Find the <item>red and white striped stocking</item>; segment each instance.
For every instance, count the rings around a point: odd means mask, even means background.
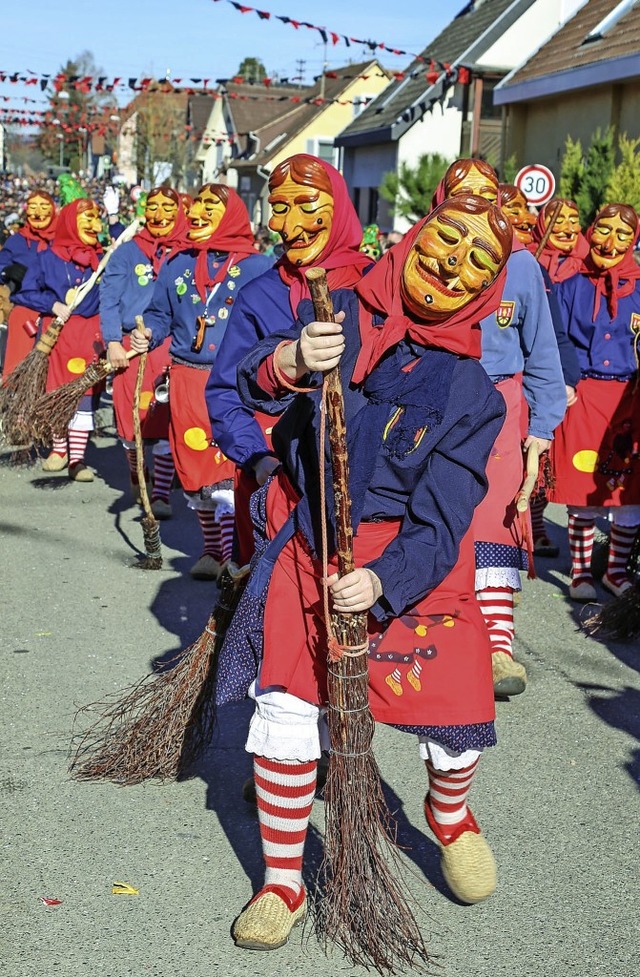
[[[571,573],[573,586],[577,586],[584,582],[593,584],[591,569],[591,563],[595,532],[595,521],[593,517],[585,517],[570,513],[568,519],[568,534],[572,565]]]
[[[233,548],[234,532],[235,518],[233,513],[226,513],[220,516],[219,521],[221,540],[222,562],[224,563],[231,559]]]
[[[614,523],[611,527],[607,570],[606,575],[610,582],[618,587],[629,581],[627,570],[627,564],[638,527],[627,527],[618,525]]]
[[[169,498],[175,472],[175,466],[171,454],[154,454],[154,473],[153,480],[152,501],[159,500],[169,503]]]
[[[219,563],[221,562],[221,542],[220,525],[215,519],[214,511],[210,510],[196,510],[196,514],[203,534],[204,542],[204,547],[203,554],[207,554],[211,556]]]
[[[60,457],[64,457],[67,453],[67,437],[53,437],[52,452],[60,456]]]
[[[543,488],[541,490],[531,496],[530,503],[530,508],[532,531],[532,537],[534,544],[541,539],[546,538],[547,534],[545,529],[544,518],[544,513],[547,506],[547,502]]]
[[[506,587],[487,587],[476,593],[480,608],[489,632],[492,653],[503,652],[512,657],[512,645],[514,636],[513,589]]]
[[[467,799],[479,761],[479,756],[472,764],[464,768],[446,771],[441,771],[434,768],[430,761],[426,761],[429,783],[428,804],[432,818],[438,829],[438,837],[450,835],[458,824],[464,821],[468,814]]]
[[[254,756],[254,774],[258,813],[264,860],[266,866],[265,885],[282,885],[298,896],[302,887],[302,865],[304,845],[316,787],[317,760],[307,762],[271,760],[263,757]]]
[[[84,461],[85,450],[89,439],[89,431],[85,431],[69,429],[68,433],[69,451],[69,463],[70,467]]]

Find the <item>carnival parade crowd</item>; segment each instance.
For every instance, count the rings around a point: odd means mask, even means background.
[[[556,196],[534,215],[524,196],[481,159],[456,159],[437,187],[430,211],[405,234],[390,235],[384,246],[375,225],[363,230],[341,173],[316,157],[300,154],[280,162],[269,178],[270,227],[254,229],[241,197],[227,184],[205,184],[193,199],[166,185],[133,196],[94,182],[6,179],[0,188],[0,213],[8,234],[0,252],[0,283],[7,326],[3,384],[54,320],[65,324],[48,360],[47,392],[57,391],[104,356],[110,365],[114,416],[135,506],[142,500],[134,427],[134,396],[146,450],[144,475],[155,520],[171,519],[179,485],[200,529],[202,543],[190,571],[194,580],[218,581],[228,565],[251,568],[220,653],[215,698],[219,706],[248,697],[256,702],[245,749],[254,756],[254,784],[265,867],[265,884],[235,920],[232,936],[239,947],[276,950],[308,912],[302,870],[305,837],[319,772],[327,752],[327,589],[333,613],[366,615],[370,710],[375,720],[410,733],[426,769],[425,819],[440,848],[443,874],[453,894],[465,904],[486,900],[497,886],[495,857],[467,802],[483,750],[495,744],[495,698],[525,692],[527,671],[513,656],[515,599],[536,559],[553,559],[559,552],[547,533],[544,515],[548,501],[567,506],[571,572],[567,598],[580,604],[597,598],[591,564],[597,519],[608,523],[611,541],[602,585],[616,601],[633,585],[626,567],[640,524],[640,418],[638,386],[640,327],[640,266],[634,261],[640,218],[624,201],[605,205],[583,233],[576,203]],[[332,473],[323,424],[322,379],[339,363],[342,373],[355,570],[340,576],[336,554],[338,533],[331,504],[319,490]],[[66,431],[53,439],[41,468],[84,484],[96,479],[84,458],[105,384],[84,391]],[[334,322],[317,321],[305,272],[324,268],[335,309]],[[106,252],[109,256],[99,282],[77,302],[77,290],[91,278]],[[515,504],[527,473],[532,490],[527,511]],[[137,356],[147,354],[141,389],[136,392]]]

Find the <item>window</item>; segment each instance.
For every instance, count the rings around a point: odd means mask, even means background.
[[[306,152],[316,156],[323,161],[335,166],[336,162],[337,151],[334,149],[333,139],[323,138],[310,139],[306,140],[307,147]]]
[[[353,119],[357,118],[363,111],[369,103],[375,97],[372,95],[361,95],[353,98]]]

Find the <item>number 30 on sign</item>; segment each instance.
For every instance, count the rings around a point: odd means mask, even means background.
[[[540,206],[546,203],[552,198],[555,191],[555,179],[552,171],[542,164],[531,164],[521,169],[515,179],[515,184],[525,196],[529,205]]]

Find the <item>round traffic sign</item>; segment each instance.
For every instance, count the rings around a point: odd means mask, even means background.
[[[543,205],[551,199],[555,191],[555,178],[551,170],[542,164],[532,164],[522,168],[518,173],[515,179],[515,184],[525,196],[529,204],[536,206]]]

